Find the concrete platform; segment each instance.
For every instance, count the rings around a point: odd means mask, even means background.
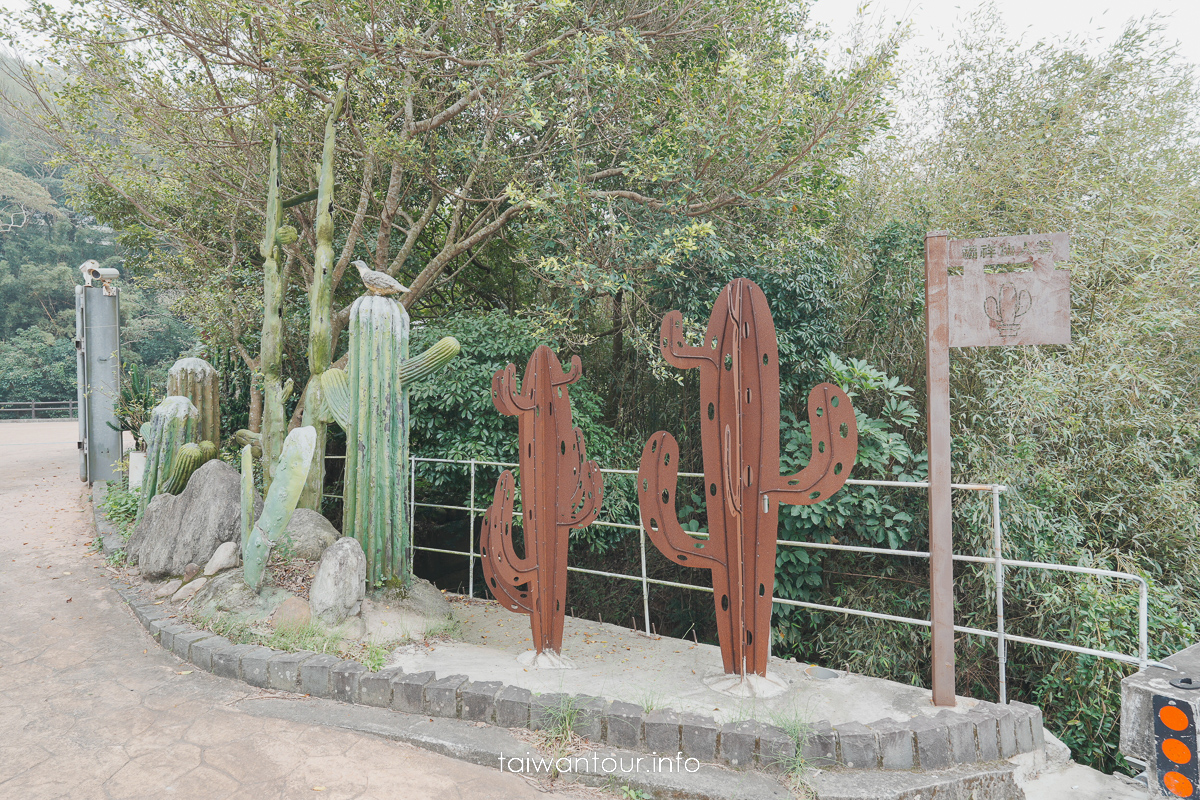
[[[869,723],[888,718],[901,722],[946,710],[933,706],[929,690],[881,679],[831,670],[809,669],[811,665],[772,658],[768,671],[787,681],[788,690],[773,698],[736,698],[706,687],[703,678],[723,673],[719,647],[666,637],[653,637],[615,625],[566,617],[562,654],[574,662],[576,669],[535,669],[521,665],[516,657],[532,647],[528,617],[510,612],[493,602],[450,595],[454,616],[462,625],[463,641],[406,645],[394,652],[387,663],[410,672],[433,671],[439,674],[464,674],[472,680],[500,681],[539,693],[585,694],[639,704],[647,708],[664,708],[713,716],[719,723],[751,719],[769,723],[827,720],[835,726],[851,722]],[[959,697],[955,711],[969,712],[981,701]],[[837,675],[825,680],[815,675]]]

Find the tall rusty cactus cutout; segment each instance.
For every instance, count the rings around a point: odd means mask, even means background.
[[[509,364],[493,376],[492,397],[498,412],[519,418],[519,459],[523,515],[524,557],[518,557],[513,546],[512,523],[515,496],[514,475],[506,469],[498,479],[495,496],[482,521],[481,552],[485,579],[494,597],[511,610],[530,615],[536,653],[561,652],[566,597],[569,530],[586,527],[594,521],[603,499],[603,479],[596,461],[587,461],[582,431],[573,425],[568,387],[582,376],[579,357],[573,357],[569,371],[564,372],[552,349],[540,345],[531,356],[518,393],[515,365]]]
[[[685,346],[681,312],[671,311],[662,322],[660,344],[664,358],[677,369],[700,369],[701,435],[709,540],[690,537],[678,522],[675,506],[679,451],[672,434],[660,431],[645,444],[638,474],[639,506],[646,531],[660,551],[680,564],[711,570],[719,638],[725,673],[766,675],[780,503],[808,505],[831,497],[847,480],[857,452],[857,428],[851,401],[843,391],[830,384],[820,384],[809,393],[808,410],[814,449],[808,466],[795,475],[779,476],[780,431],[778,349],[773,320],[763,291],[749,279],[736,279],[724,288],[713,307],[702,347]]]

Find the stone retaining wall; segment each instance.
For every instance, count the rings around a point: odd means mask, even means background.
[[[458,718],[513,728],[543,729],[549,727],[561,707],[574,708],[574,732],[586,739],[613,747],[687,757],[737,768],[757,767],[781,772],[795,761],[796,743],[783,729],[753,720],[722,724],[707,716],[662,709],[647,711],[632,703],[579,695],[532,694],[529,690],[495,681],[470,681],[464,674],[439,677],[432,672],[406,673],[396,667],[373,673],[357,662],[310,652],[287,653],[256,645],[234,645],[228,639],[177,621],[130,589],[119,592],[158,644],[201,669],[256,686],[434,717]],[[1016,702],[1006,706],[983,702],[967,713],[949,710],[903,722],[847,723],[832,727],[827,720],[813,724],[801,746],[801,756],[809,766],[896,770],[941,770],[957,764],[996,761],[1044,748],[1042,713],[1038,708]]]

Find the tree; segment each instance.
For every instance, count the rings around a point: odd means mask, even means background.
[[[907,94],[912,122],[896,140],[880,140],[860,166],[853,203],[843,218],[847,294],[843,312],[849,348],[913,386],[924,387],[921,249],[925,230],[949,229],[956,238],[1063,229],[1072,236],[1072,344],[1068,346],[963,350],[954,352],[952,379],[955,473],[959,480],[1003,483],[1007,556],[1131,571],[1151,581],[1151,657],[1159,658],[1194,640],[1200,590],[1191,577],[1200,565],[1200,451],[1199,316],[1192,298],[1198,266],[1195,245],[1200,219],[1200,155],[1194,111],[1199,95],[1192,70],[1161,40],[1153,23],[1131,25],[1106,49],[1093,53],[1081,43],[1015,43],[989,14],[980,14],[932,65],[932,79]],[[1115,739],[1118,682],[1127,670],[1119,665],[1036,648],[1011,649],[1009,697],[1027,698],[1048,709],[1048,723],[1081,759],[1109,769],[1119,764]],[[1009,631],[1130,653],[1136,651],[1136,596],[1114,582],[1048,576],[1035,570],[1013,570],[1007,579],[1005,612]],[[910,632],[850,621],[824,633],[814,619],[808,647],[851,667],[910,678],[924,672],[919,659],[892,655],[910,650]],[[854,581],[828,581],[826,591],[881,611],[917,617],[926,606],[911,587],[923,585],[922,567],[895,567],[879,563],[888,578],[866,590]],[[963,569],[958,578],[958,620],[985,629],[995,624],[988,570]],[[959,644],[959,669],[973,695],[994,692],[995,666],[991,643],[969,637]],[[965,497],[956,500],[956,552],[988,553],[988,505]],[[919,433],[912,437],[914,451],[925,445]]]

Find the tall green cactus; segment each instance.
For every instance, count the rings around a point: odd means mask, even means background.
[[[319,510],[322,496],[325,472],[324,467],[327,424],[321,411],[323,400],[321,375],[330,367],[332,355],[332,313],[334,258],[333,239],[334,233],[333,208],[335,137],[335,122],[344,104],[346,91],[343,87],[337,93],[327,116],[320,174],[318,184],[315,230],[316,242],[314,250],[313,277],[309,289],[309,347],[308,352],[310,379],[307,386],[302,424],[314,426],[317,434],[316,454],[300,502],[301,507]]]
[[[259,365],[263,386],[263,413],[261,427],[261,441],[264,475],[267,483],[271,481],[287,427],[284,404],[289,393],[282,379],[283,317],[282,303],[286,288],[281,262],[282,254],[281,245],[295,240],[296,230],[281,227],[282,205],[279,164],[280,136],[276,128],[273,132],[270,156],[264,234],[259,246],[260,255],[263,259],[263,322],[260,342]]]
[[[573,357],[570,370],[565,372],[551,348],[540,345],[530,357],[519,393],[516,388],[515,366],[511,363],[494,375],[492,385],[493,404],[501,414],[519,417],[519,456],[525,557],[518,557],[512,543],[512,521],[515,497],[513,473],[505,469],[497,482],[494,500],[485,513],[480,538],[483,573],[493,596],[511,610],[530,615],[536,653],[561,652],[566,607],[568,540],[570,530],[586,527],[594,521],[603,501],[603,477],[597,462],[587,460],[582,430],[573,425],[568,387],[583,377],[579,357]]]
[[[141,435],[147,443],[146,460],[138,511],[139,518],[153,497],[162,492],[169,480],[170,466],[181,445],[194,442],[199,424],[199,411],[187,397],[171,396],[163,399],[152,411],[150,420],[142,426]]]
[[[409,317],[401,305],[390,297],[362,296],[352,306],[350,324],[349,374],[332,368],[322,375],[324,415],[339,422],[347,432],[347,455],[344,485],[343,535],[357,538],[367,557],[369,586],[380,586],[395,579],[406,585],[410,577],[407,557],[411,524],[407,502],[410,475],[408,400],[408,385],[442,368],[459,350],[459,343],[451,337],[444,338],[418,357],[409,359]]]
[[[182,492],[191,476],[202,465],[216,456],[218,451],[215,445],[207,440],[198,444],[194,443],[186,443],[180,446],[176,452],[168,471],[167,480],[162,490],[163,493],[176,495]]]
[[[219,446],[220,440],[220,383],[219,374],[208,362],[200,358],[190,357],[177,360],[168,372],[167,395],[188,397],[197,408],[200,414],[198,437],[202,440],[211,442]]]
[[[249,534],[245,536],[242,551],[245,584],[256,591],[260,588],[270,551],[285,530],[296,507],[311,465],[316,443],[316,433],[313,427],[306,426],[295,429],[287,435],[274,470],[275,477],[267,489],[262,512]],[[243,495],[243,519],[245,519],[245,499]],[[245,450],[243,450],[243,466],[245,463]],[[243,488],[247,478],[243,474]]]

